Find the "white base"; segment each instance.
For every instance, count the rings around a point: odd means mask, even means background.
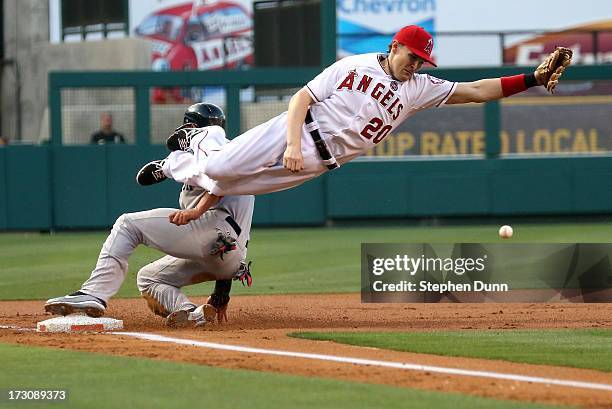
[[[80,314],[72,314],[67,316],[57,317],[43,321],[37,323],[37,332],[57,333],[60,332],[75,332],[92,331],[97,332],[117,330],[123,329],[123,321],[110,318],[94,318]]]

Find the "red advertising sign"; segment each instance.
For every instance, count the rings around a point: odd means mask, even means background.
[[[557,46],[563,46],[571,48],[574,54],[573,60],[574,64],[612,63],[612,20],[602,22],[583,25],[562,31],[547,33],[521,42],[505,49],[504,54],[504,62],[519,65],[537,65]]]
[[[220,1],[212,3],[205,3],[194,1],[158,10],[147,16],[135,29],[136,35],[149,39],[153,42],[152,53],[152,68],[159,71],[178,70],[209,70],[231,68],[238,68],[253,64],[252,29],[252,15],[241,4],[233,1]],[[153,98],[155,102],[185,102],[190,98],[178,89],[155,89]]]

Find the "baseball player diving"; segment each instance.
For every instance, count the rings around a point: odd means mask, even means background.
[[[171,327],[200,326],[217,318],[220,322],[227,319],[226,313],[232,281],[238,279],[251,286],[251,276],[249,267],[245,262],[254,205],[254,196],[226,196],[215,205],[188,224],[173,221],[176,209],[162,208],[121,215],[115,223],[101,250],[97,263],[88,280],[84,282],[79,291],[65,296],[47,300],[45,310],[54,314],[67,315],[76,312],[83,312],[92,317],[101,317],[104,313],[109,299],[117,293],[125,278],[128,266],[128,259],[139,243],[160,250],[167,255],[143,267],[137,274],[137,285],[151,310],[156,314],[166,318],[166,324]],[[194,104],[186,111],[184,120],[190,127],[197,126],[200,131],[214,133],[219,147],[227,142],[223,128],[225,124],[225,116],[219,108],[210,104]],[[196,306],[180,289],[185,286],[216,279],[215,289],[204,305]],[[181,209],[189,209],[196,205],[205,192],[201,188],[184,185],[179,200]]]
[[[167,145],[173,151],[165,160],[152,162],[142,169],[143,173],[159,173],[157,178],[143,178],[142,184],[157,183],[167,178],[202,187],[207,192],[196,208],[180,216],[182,221],[195,219],[225,195],[264,194],[295,187],[329,170],[334,169],[367,152],[401,124],[419,111],[448,104],[479,103],[508,97],[534,86],[545,85],[548,91],[553,92],[565,68],[571,63],[572,50],[559,47],[532,73],[467,82],[452,82],[417,72],[425,62],[436,66],[431,57],[433,46],[432,36],[421,27],[411,25],[403,28],[394,36],[387,54],[373,53],[350,56],[337,61],[309,82],[292,97],[286,112],[242,134],[223,146],[216,146],[205,131],[179,130],[168,138]]]

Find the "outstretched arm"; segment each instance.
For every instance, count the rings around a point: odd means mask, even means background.
[[[308,107],[314,102],[310,95],[303,87],[291,98],[288,109],[287,142],[287,147],[284,154],[283,161],[283,166],[293,172],[297,172],[303,169],[303,159],[301,149],[301,131],[305,118]]]
[[[485,79],[472,82],[464,82],[458,83],[455,91],[447,101],[446,104],[458,104],[474,102],[479,103],[499,99],[503,97],[501,82],[501,78],[493,78],[491,79]]]
[[[447,100],[446,104],[454,104],[475,102],[477,103],[495,100],[513,95],[534,86],[541,85],[545,85],[547,90],[552,93],[558,83],[560,78],[564,71],[571,63],[573,53],[571,49],[563,47],[557,47],[536,69],[533,73],[499,78],[485,79],[472,82],[466,82],[457,84],[456,90],[451,97]]]
[[[509,77],[484,79],[472,82],[464,82],[458,83],[455,91],[451,97],[447,100],[446,104],[479,103],[500,99],[523,91],[532,86],[541,85],[538,80],[536,72],[529,74],[525,74]]]

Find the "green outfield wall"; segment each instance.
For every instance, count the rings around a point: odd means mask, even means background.
[[[109,227],[120,214],[158,207],[178,207],[179,184],[169,181],[150,187],[137,186],[134,175],[144,163],[168,154],[164,146],[151,144],[151,113],[150,90],[154,87],[204,85],[225,87],[229,136],[236,136],[241,119],[240,89],[247,86],[301,86],[321,69],[303,68],[213,72],[58,72],[49,74],[49,118],[50,144],[38,146],[8,146],[0,148],[0,230],[88,229]],[[484,104],[481,127],[484,133],[484,154],[476,158],[371,158],[350,163],[298,188],[257,197],[254,221],[255,225],[324,225],[328,220],[470,216],[535,215],[580,215],[612,213],[612,157],[605,154],[555,157],[551,156],[500,158],[500,102]],[[62,146],[62,90],[70,88],[114,88],[133,88],[136,136],[134,145]],[[466,81],[530,71],[533,67],[437,70],[431,74],[455,81]],[[612,65],[571,67],[563,78],[568,81],[612,81]]]
[[[571,158],[441,160],[361,161],[348,164],[298,188],[257,197],[254,224],[259,225],[324,225],[328,220],[428,217],[525,215],[575,215],[612,213],[612,157],[583,157]],[[109,227],[120,214],[158,207],[177,207],[179,184],[168,181],[158,185],[143,188],[135,183],[134,176],[141,164],[164,153],[166,148],[159,146],[142,147],[122,145],[65,147],[41,146],[8,147],[0,149],[0,168],[3,176],[0,180],[0,230],[88,229]]]

